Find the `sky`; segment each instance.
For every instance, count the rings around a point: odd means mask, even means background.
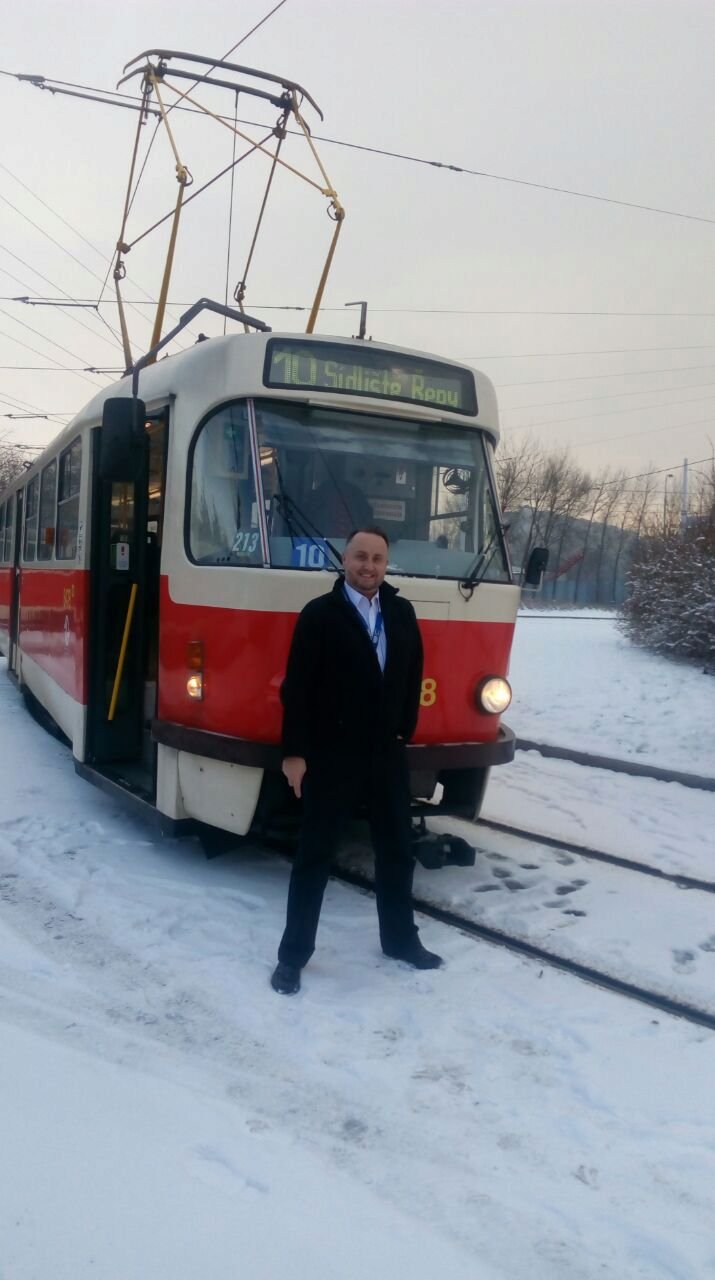
[[[287,1],[232,57],[299,81],[320,104],[325,122],[305,108],[314,135],[480,171],[460,173],[324,142],[315,144],[347,214],[317,329],[344,337],[357,331],[349,300],[368,300],[368,333],[380,340],[466,361],[492,377],[499,398],[504,450],[529,436],[545,447],[567,447],[586,470],[671,468],[710,457],[715,439],[715,311],[711,296],[715,234],[715,184],[709,146],[715,6],[700,0],[449,0],[438,6],[421,0]],[[121,366],[110,280],[100,311],[25,306],[7,299],[27,295],[97,300],[118,235],[136,123],[135,113],[48,93],[1,74],[0,101],[6,123],[0,153],[0,412],[71,414],[112,378],[82,372],[83,368]],[[270,1],[142,4],[62,6],[31,0],[5,17],[0,69],[114,90],[125,62],[152,46],[222,57],[271,9]],[[280,174],[249,280],[245,306],[280,331],[304,329],[306,313],[263,308],[310,305],[332,231],[322,194],[288,173]],[[180,311],[202,294],[224,300],[231,180],[225,177],[184,211],[170,296]],[[232,160],[232,133],[205,117],[173,113],[177,148],[198,186]],[[256,155],[236,169],[228,294],[239,280],[268,165]],[[164,135],[153,148],[127,229],[131,238],[175,205],[174,160]],[[140,302],[158,294],[167,235],[165,226],[127,255],[126,297]],[[0,435],[29,444],[45,444],[65,417],[0,420]],[[135,355],[148,347],[150,306],[128,313]],[[272,126],[276,111],[241,97],[238,116]],[[314,177],[306,146],[290,138],[283,154]],[[211,109],[233,113],[233,94],[202,93]],[[221,321],[201,320],[205,333],[220,332]]]

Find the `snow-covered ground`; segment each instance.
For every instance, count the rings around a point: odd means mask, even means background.
[[[275,997],[267,984],[283,919],[288,864],[251,847],[207,863],[194,842],[164,841],[75,776],[68,752],[30,721],[15,691],[0,671],[0,1280],[196,1280],[414,1277],[483,1280],[701,1280],[715,1272],[715,1111],[712,1100],[715,1035],[425,921],[422,938],[446,956],[445,970],[421,975],[381,957],[371,897],[334,883],[329,886],[316,953],[296,999]],[[535,936],[548,927],[555,950],[570,945],[593,962],[623,963],[644,977],[696,983],[694,1003],[712,991],[715,899],[591,863],[565,865],[543,849],[480,828],[470,833],[480,849],[475,869],[420,874],[420,891],[494,914]],[[531,754],[493,775],[486,809],[493,817],[706,878],[715,798],[670,785],[589,772]],[[559,631],[566,623],[524,622],[518,644],[527,681],[512,673],[520,696],[536,707],[543,670],[526,655],[526,627]],[[656,659],[663,698],[674,697],[682,671]],[[697,955],[692,974],[673,974],[673,942]],[[599,691],[593,682],[581,705],[589,724],[597,720]],[[581,651],[607,623],[576,623]],[[600,898],[614,903],[608,934]]]
[[[525,739],[715,777],[715,678],[696,665],[672,663],[635,646],[619,633],[612,617],[590,610],[574,615],[527,609],[518,618],[510,674],[515,697],[507,718],[518,735]]]

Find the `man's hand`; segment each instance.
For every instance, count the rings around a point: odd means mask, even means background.
[[[307,764],[305,759],[301,757],[285,757],[282,763],[282,771],[295,794],[297,798],[301,798],[301,793],[302,783],[307,770]]]

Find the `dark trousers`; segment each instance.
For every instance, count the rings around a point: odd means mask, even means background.
[[[359,758],[338,751],[334,757],[310,761],[303,785],[303,821],[289,885],[286,927],[278,950],[279,961],[302,968],[313,954],[323,895],[342,831],[359,801],[366,806],[375,856],[375,883],[380,939],[384,951],[395,953],[407,947],[417,934],[411,901],[414,861],[412,850],[408,772],[404,745],[397,743],[385,749],[367,752]]]

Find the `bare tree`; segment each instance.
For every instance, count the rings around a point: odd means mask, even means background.
[[[608,486],[611,479],[609,470],[607,469],[597,477],[590,487],[591,501],[587,524],[582,544],[582,557],[578,563],[574,585],[574,604],[578,601],[582,573],[589,547],[589,543],[592,527],[605,501],[608,501]]]
[[[601,531],[598,546],[595,577],[595,598],[598,603],[602,603],[601,594],[601,576],[605,550],[611,519],[614,514],[622,503],[627,484],[626,477],[624,471],[618,471],[605,490],[603,500],[599,509],[599,518],[601,522]]]
[[[0,495],[13,479],[25,469],[25,452],[20,447],[5,439],[0,439]]]
[[[526,438],[517,446],[506,445],[508,452],[504,454],[497,452],[495,459],[495,470],[500,502],[503,511],[514,511],[529,502],[535,474],[539,465],[542,451],[533,439]]]
[[[582,558],[582,553],[572,551],[565,564],[563,558],[565,545],[573,530],[573,523],[582,513],[589,497],[591,481],[588,473],[581,471],[577,467],[572,467],[566,479],[558,522],[559,534],[552,570],[549,576],[552,583],[552,598],[555,598],[558,578]]]

